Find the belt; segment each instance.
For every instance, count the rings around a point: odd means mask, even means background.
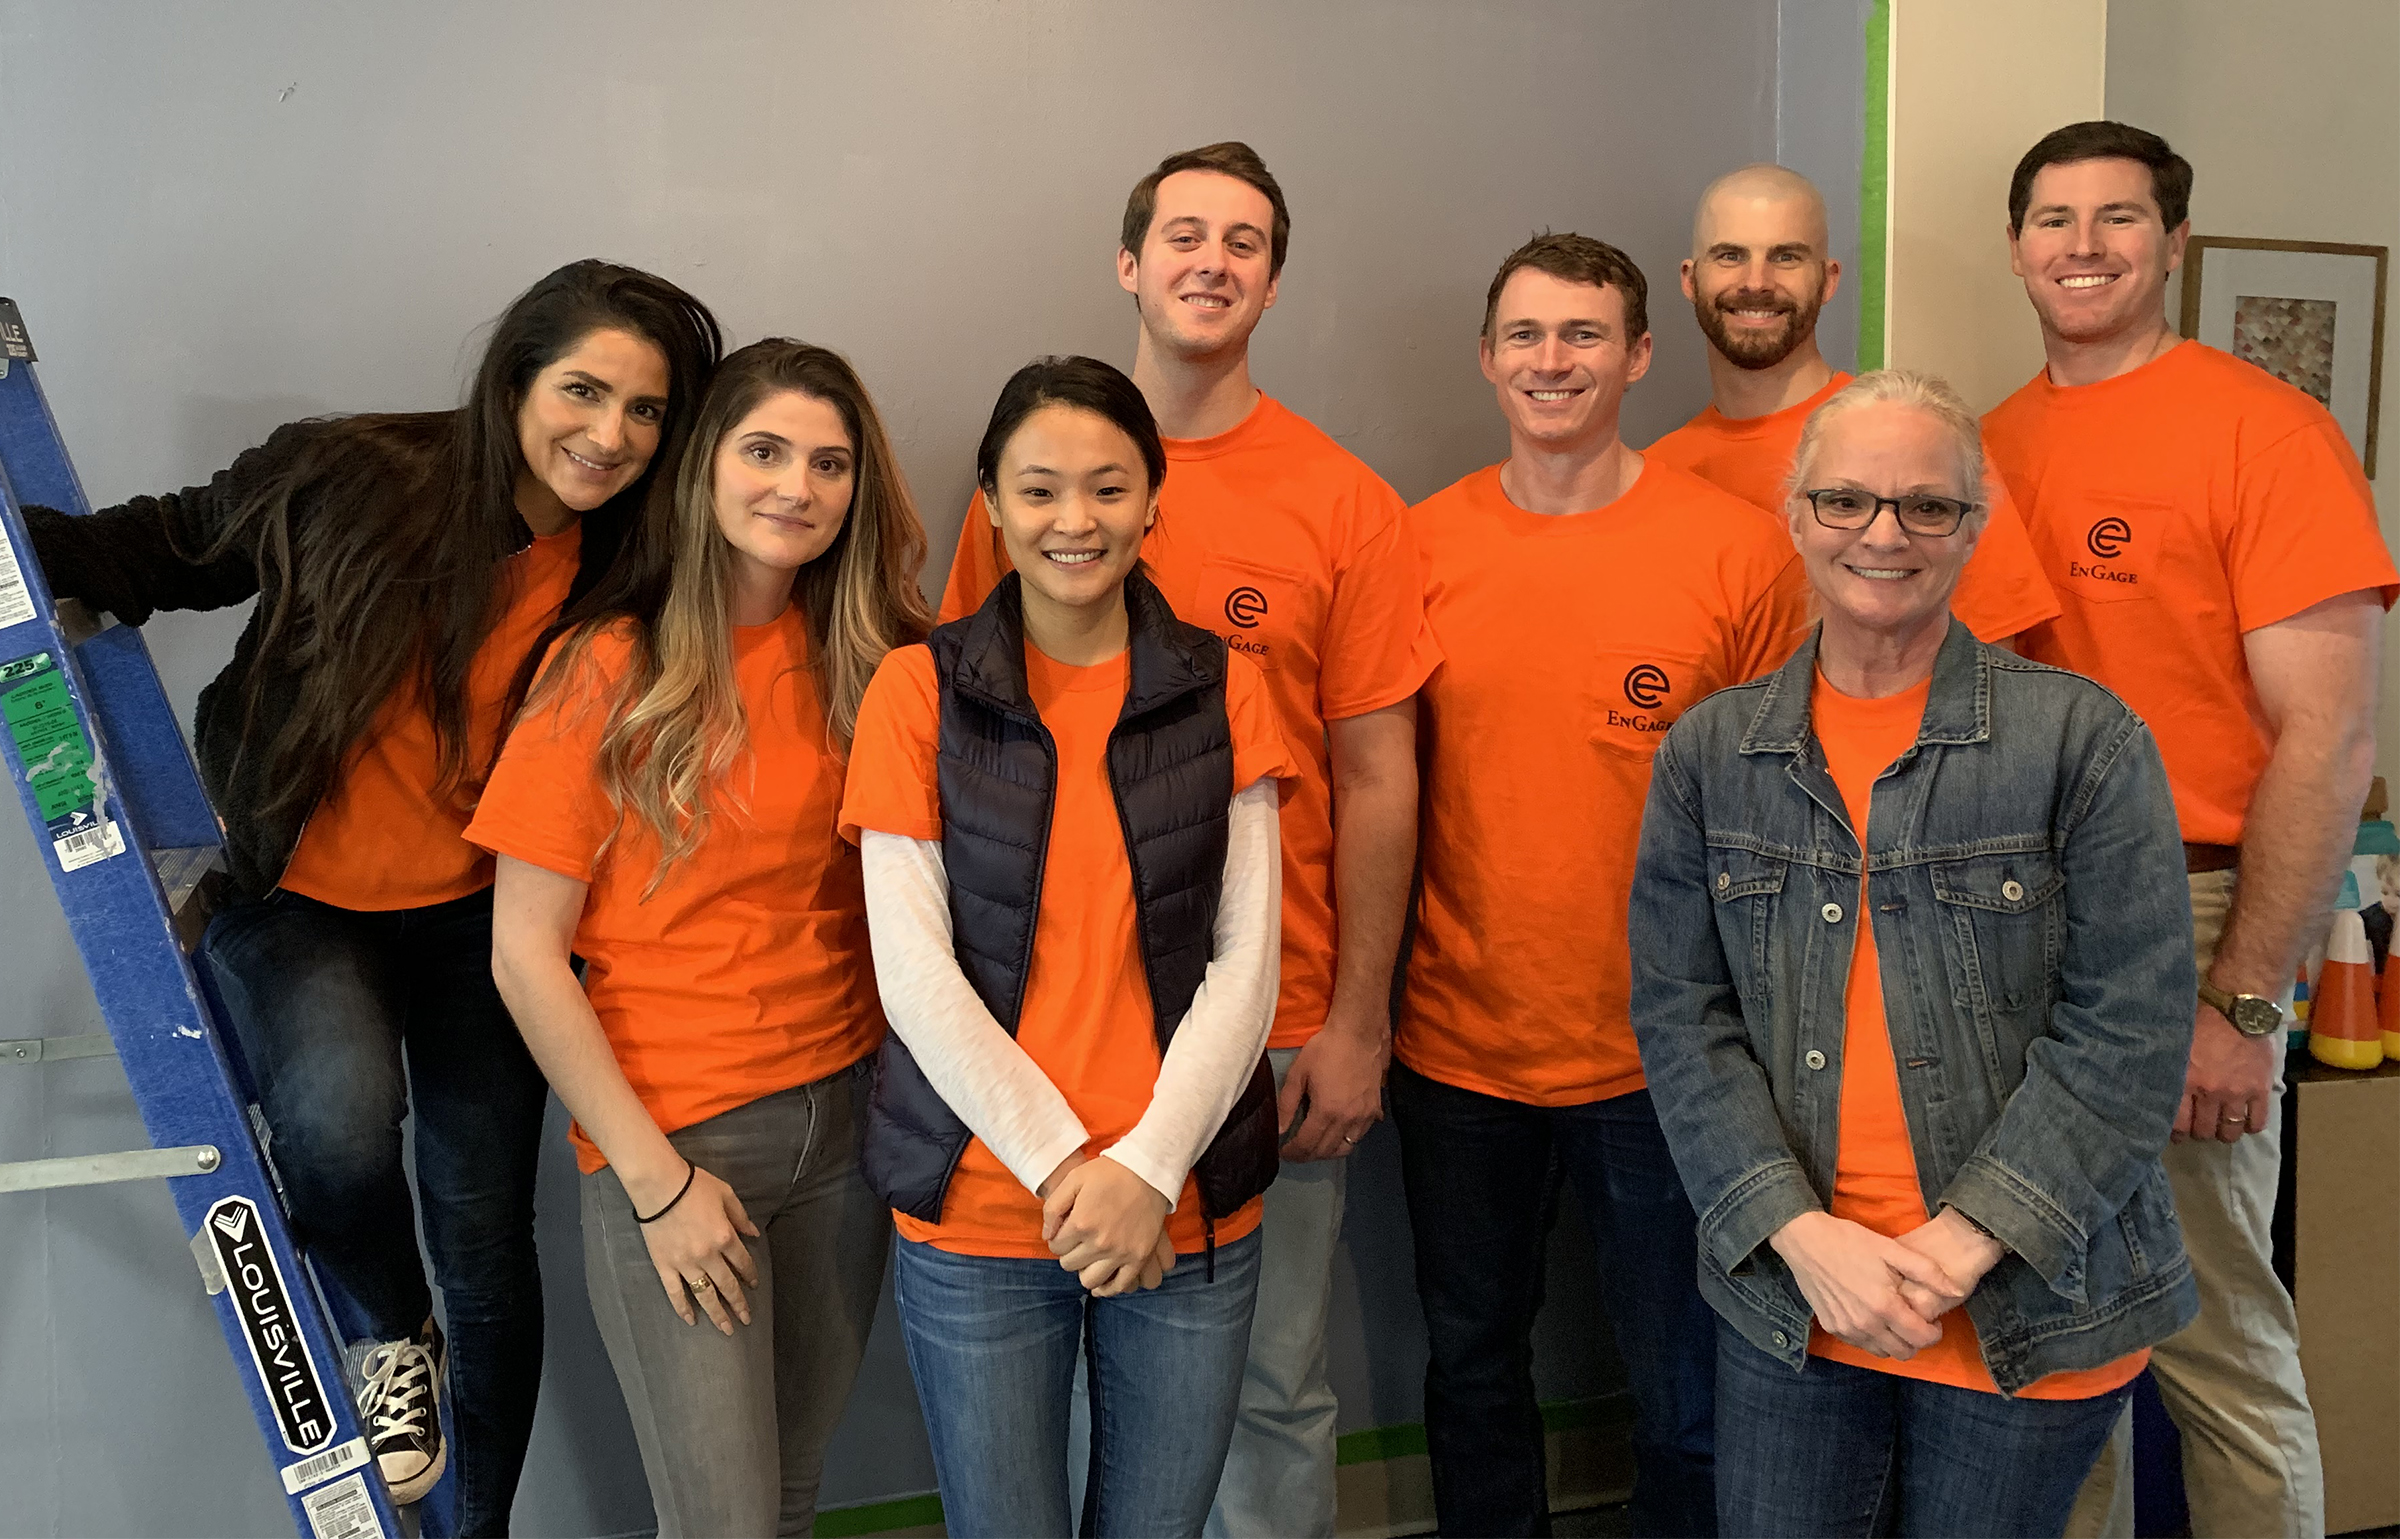
[[[2238,845],[2204,844],[2186,841],[2184,845],[2187,874],[2211,873],[2233,869],[2238,865],[2240,853]]]

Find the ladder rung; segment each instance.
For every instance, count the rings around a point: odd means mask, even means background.
[[[0,1064],[48,1061],[115,1055],[114,1041],[108,1033],[90,1033],[71,1036],[0,1040]]]
[[[192,1145],[87,1156],[0,1163],[0,1192],[27,1191],[201,1174],[214,1171],[220,1162],[220,1151],[213,1145]]]

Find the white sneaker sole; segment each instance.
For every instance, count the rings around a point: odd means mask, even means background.
[[[430,1493],[446,1469],[447,1443],[446,1438],[428,1465],[411,1479],[395,1481],[381,1469],[381,1460],[377,1460],[379,1474],[383,1474],[390,1500],[397,1506],[414,1505]]]

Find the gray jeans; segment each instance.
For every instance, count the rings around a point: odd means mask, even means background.
[[[597,1323],[627,1403],[656,1509],[660,1537],[806,1535],[811,1531],[827,1442],[844,1409],[876,1311],[888,1251],[889,1213],[866,1187],[857,1165],[872,1060],[821,1080],[760,1099],[669,1135],[678,1152],[730,1185],[762,1235],[748,1242],[758,1270],[749,1323],[727,1338],[705,1319],[685,1325],[667,1299],[620,1180],[608,1167],[581,1179],[587,1284]]]

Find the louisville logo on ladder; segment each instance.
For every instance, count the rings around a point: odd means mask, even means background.
[[[322,1376],[294,1323],[286,1281],[271,1248],[262,1241],[257,1206],[246,1197],[229,1195],[210,1206],[206,1229],[224,1275],[255,1366],[287,1446],[294,1453],[311,1454],[327,1446],[338,1425],[328,1406]]]

